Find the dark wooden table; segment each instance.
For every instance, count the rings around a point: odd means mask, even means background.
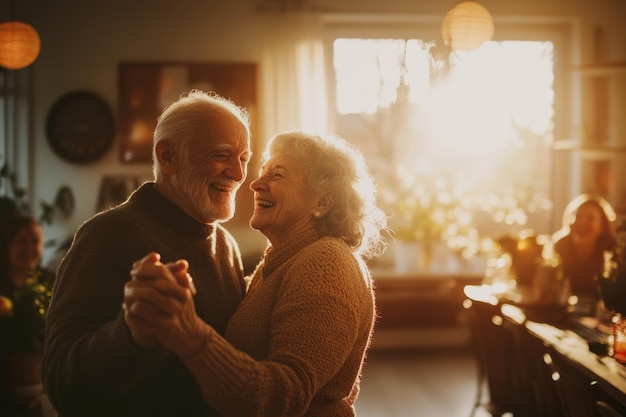
[[[477,406],[482,405],[494,415],[510,412],[516,416],[551,416],[600,417],[626,416],[626,367],[609,355],[610,336],[606,327],[594,325],[593,318],[570,314],[565,308],[556,308],[525,306],[521,307],[491,292],[488,286],[469,285],[464,288],[472,331],[472,337],[479,356],[482,374],[486,380],[490,398],[486,403],[477,401]]]

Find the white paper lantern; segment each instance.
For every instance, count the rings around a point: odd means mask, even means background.
[[[455,50],[463,50],[467,51],[479,48],[484,42],[492,39],[494,34],[494,25],[493,18],[489,11],[483,6],[477,2],[472,0],[466,0],[460,2],[447,13],[442,24],[442,36],[445,43]]]

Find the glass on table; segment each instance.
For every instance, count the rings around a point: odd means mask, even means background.
[[[626,316],[617,313],[612,317],[613,329],[613,356],[616,361],[622,363],[626,363]]]

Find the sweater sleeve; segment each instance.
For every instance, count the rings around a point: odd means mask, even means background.
[[[160,361],[167,356],[166,352],[158,349],[148,351],[137,346],[133,341],[123,319],[121,308],[124,284],[129,278],[129,271],[133,258],[138,259],[137,249],[131,251],[119,227],[107,227],[104,223],[95,228],[93,223],[86,223],[77,233],[74,244],[60,265],[46,322],[46,340],[44,348],[43,374],[46,391],[57,409],[67,415],[86,415],[84,410],[93,410],[93,404],[114,403],[125,395],[132,386]]]
[[[311,251],[303,251],[296,262],[287,269],[275,294],[275,303],[272,314],[267,358],[254,358],[236,349],[223,338],[213,332],[203,351],[185,362],[198,381],[208,402],[224,416],[250,416],[303,415],[320,389],[328,384],[346,364],[356,346],[364,351],[370,334],[373,314],[373,296],[358,265],[348,250],[338,251],[336,247],[328,246]],[[362,355],[361,351],[354,366],[359,368]],[[350,388],[357,371],[350,375]]]

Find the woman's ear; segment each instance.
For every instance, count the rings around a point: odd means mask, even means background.
[[[332,201],[331,196],[327,194],[325,195],[319,199],[314,209],[314,213],[319,213],[319,215],[316,214],[316,217],[320,217],[324,215],[329,211],[332,206]]]
[[[161,141],[157,142],[155,146],[155,154],[162,171],[168,175],[173,175],[176,171],[176,165],[174,161],[172,148],[170,144],[166,141]]]

